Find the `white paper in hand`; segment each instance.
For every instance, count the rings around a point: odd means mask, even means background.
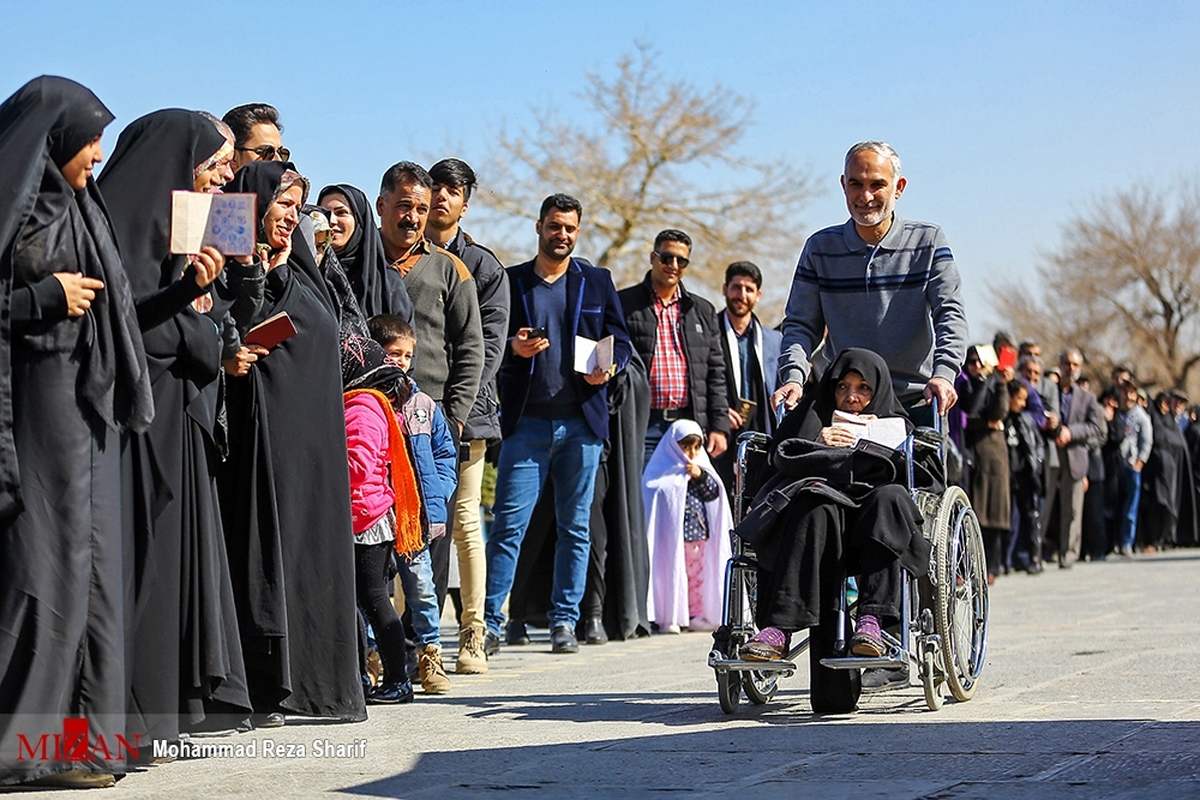
[[[846,412],[835,410],[831,421],[834,426],[843,428],[852,432],[857,440],[864,439],[878,443],[892,449],[899,447],[907,437],[907,428],[903,419],[898,417],[878,418],[869,418]]]
[[[170,251],[174,254],[197,254],[203,246],[212,245],[225,256],[253,255],[258,225],[256,217],[256,196],[250,193],[212,194],[202,192],[174,191],[172,195],[172,210]]]
[[[597,367],[603,371],[611,371],[613,365],[614,345],[614,336],[608,336],[598,341],[593,340],[580,336],[576,336],[574,348],[574,368],[577,373],[590,374],[595,371]]]

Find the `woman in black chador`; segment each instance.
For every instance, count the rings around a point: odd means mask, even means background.
[[[903,409],[895,397],[887,364],[875,352],[850,348],[837,355],[818,384],[781,423],[773,458],[778,474],[759,493],[755,506],[735,531],[754,545],[758,558],[757,622],[760,629],[741,653],[747,660],[779,660],[787,651],[789,633],[814,626],[815,648],[809,655],[832,652],[838,598],[845,575],[858,576],[858,616],[848,649],[856,656],[880,657],[887,651],[880,629],[900,623],[901,567],[919,577],[928,571],[930,547],[922,532],[922,518],[906,486],[903,464],[897,461],[897,453],[879,445],[867,446],[835,421],[836,411],[861,416],[906,418]],[[857,676],[812,664],[812,701],[816,710],[850,709],[858,697]],[[776,489],[792,498],[782,513],[770,513],[772,504],[761,500]],[[919,486],[933,482],[932,476],[918,477]]]
[[[413,314],[413,307],[400,272],[389,266],[374,219],[374,208],[362,190],[348,184],[334,184],[323,188],[317,201],[330,211],[333,229],[332,244],[337,257],[354,290],[354,294],[365,317],[369,318],[382,313],[393,314],[411,322]]]
[[[168,109],[146,115],[129,125],[122,133],[100,179],[136,302],[152,381],[156,413],[148,438],[134,438],[131,458],[135,464],[155,463],[166,486],[157,487],[150,520],[136,526],[136,596],[131,643],[129,728],[151,739],[174,740],[180,729],[230,725],[250,715],[250,707],[215,482],[217,419],[222,358],[236,357],[240,336],[228,309],[236,307],[247,324],[262,301],[263,266],[258,261],[243,265],[208,246],[193,258],[170,254],[172,190],[216,191],[232,178],[233,144],[209,117],[193,111]]]
[[[0,380],[0,724],[0,784],[41,780],[60,785],[106,785],[124,771],[118,736],[125,737],[125,581],[120,452],[126,433],[147,431],[153,415],[153,401],[135,309],[104,205],[90,172],[101,159],[100,135],[113,116],[88,89],[63,78],[43,77],[30,82],[0,106],[0,276]],[[54,735],[83,727],[86,721],[87,746],[55,753]],[[19,753],[20,741],[35,743],[48,734],[48,753]]]
[[[281,725],[283,712],[355,721],[365,718],[365,703],[358,672],[353,541],[336,311],[310,250],[301,243],[291,245],[309,183],[287,162],[254,162],[238,172],[228,191],[256,193],[261,217],[258,242],[267,271],[265,301],[256,322],[286,311],[298,332],[255,362],[247,375],[226,381],[231,451],[219,474],[222,509],[251,697],[258,725]]]

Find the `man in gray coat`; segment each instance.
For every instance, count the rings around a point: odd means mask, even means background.
[[[1060,355],[1059,407],[1060,423],[1057,428],[1048,431],[1059,453],[1059,467],[1048,470],[1047,494],[1041,521],[1043,543],[1056,497],[1058,498],[1060,524],[1058,550],[1059,567],[1064,569],[1071,568],[1081,555],[1084,485],[1088,470],[1089,444],[1103,442],[1107,432],[1107,424],[1102,410],[1093,394],[1077,385],[1082,369],[1083,359],[1079,349],[1068,349]]]

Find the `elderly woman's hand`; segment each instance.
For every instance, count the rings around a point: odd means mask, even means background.
[[[836,425],[822,428],[817,440],[820,443],[828,446],[841,447],[854,447],[857,441],[855,435],[845,427]]]

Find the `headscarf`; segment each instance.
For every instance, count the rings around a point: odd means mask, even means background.
[[[343,269],[355,288],[361,290],[360,299],[364,314],[368,317],[384,312],[384,295],[383,276],[389,267],[378,228],[375,224],[372,205],[363,191],[349,184],[334,184],[322,188],[318,197],[318,203],[329,194],[340,193],[347,198],[355,219],[355,230],[350,239],[337,255]]]
[[[821,429],[830,425],[836,405],[835,390],[838,383],[851,371],[857,372],[873,389],[872,400],[858,413],[875,415],[879,417],[902,417],[907,419],[907,415],[895,395],[888,366],[882,357],[870,350],[851,348],[839,353],[823,374],[815,389],[804,395],[799,406],[785,418],[777,435],[779,440],[796,437],[815,441]]]
[[[344,342],[352,336],[370,338],[365,316],[355,296],[353,287],[332,247],[331,241],[327,241],[322,253],[318,255],[319,269],[329,293],[339,325],[339,339]],[[314,221],[314,233],[330,230],[330,211],[318,205],[305,205],[302,211]]]
[[[290,162],[266,161],[255,161],[240,169],[228,187],[229,192],[254,193],[257,199],[257,212],[259,216],[258,239],[260,245],[267,242],[263,225],[270,206],[281,194],[297,183],[303,187],[301,206],[307,198],[311,185],[307,178],[298,173],[294,164]]]
[[[211,121],[200,113],[181,109],[167,109],[153,112],[133,122],[122,131],[113,154],[98,180],[113,219],[113,226],[135,297],[146,296],[180,278],[186,263],[186,256],[178,255],[170,259],[171,193],[178,190],[192,191],[197,169],[204,167],[226,147],[227,140]]]
[[[342,372],[347,390],[344,395],[346,403],[363,394],[372,396],[378,403],[388,422],[388,449],[391,481],[395,499],[395,547],[398,554],[411,557],[424,546],[420,511],[422,507],[411,448],[401,420],[396,413],[396,406],[402,406],[411,391],[411,383],[402,369],[388,360],[381,345],[369,338],[349,337],[342,341]],[[394,396],[398,387],[404,396]]]
[[[88,275],[104,281],[106,288],[98,293],[85,319],[91,343],[80,365],[79,396],[112,429],[147,430],[153,415],[153,404],[143,347],[130,290],[100,191],[90,178],[85,189],[77,192],[65,180],[60,169],[113,120],[112,114],[90,90],[68,79],[46,76],[32,80],[0,105],[0,273],[5,284],[0,296],[0,422],[0,518],[18,510],[16,453],[12,435],[11,332],[8,321],[13,274],[13,243],[19,235],[60,225],[72,231]]]
[[[689,462],[697,464],[720,486],[720,480],[703,446],[693,462],[683,451],[678,442],[690,434],[705,439],[701,427],[692,420],[678,420],[670,426],[657,446],[644,471],[643,495],[651,568],[651,584],[647,602],[649,616],[661,626],[673,623],[684,624],[690,615],[688,585],[682,534],[686,505],[687,489],[690,479],[685,467]],[[730,537],[726,533],[733,528],[731,510],[723,487],[715,500],[702,504],[710,537],[702,555],[701,611],[695,624],[703,628],[715,628],[721,624],[722,595],[725,566],[731,555]]]
[[[341,343],[341,362],[343,385],[347,391],[355,389],[374,389],[391,395],[399,383],[403,385],[399,396],[394,398],[400,405],[406,402],[411,391],[409,378],[402,368],[388,358],[382,346],[374,340],[367,337],[350,336],[343,339]]]

